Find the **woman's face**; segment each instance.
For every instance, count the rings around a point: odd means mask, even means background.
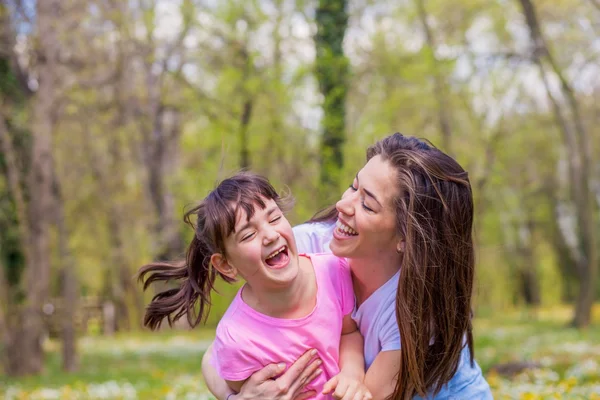
[[[397,250],[400,239],[396,230],[396,213],[394,201],[398,193],[396,173],[392,166],[379,156],[375,156],[359,171],[351,186],[344,193],[336,205],[338,212],[338,220],[330,247],[335,256],[351,258],[379,258],[397,254]]]

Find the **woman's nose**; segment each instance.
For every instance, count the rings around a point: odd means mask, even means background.
[[[338,212],[342,213],[349,216],[353,216],[354,212],[353,201],[353,194],[355,193],[348,193],[343,196],[336,204],[336,208]]]

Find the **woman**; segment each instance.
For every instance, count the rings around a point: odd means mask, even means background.
[[[396,133],[381,140],[367,150],[367,163],[359,172],[336,206],[324,212],[308,223],[295,228],[299,251],[316,252],[331,250],[335,255],[348,258],[353,277],[356,304],[353,316],[363,336],[366,372],[365,383],[375,399],[390,398],[396,400],[416,398],[455,399],[492,399],[490,390],[473,358],[473,341],[471,319],[471,301],[474,273],[474,253],[472,237],[473,202],[471,189],[467,174],[455,160],[421,140]],[[233,394],[215,374],[208,361],[211,356],[208,350],[202,365],[208,387],[220,399],[232,400],[250,398],[277,399],[308,398],[312,393],[301,393],[306,381],[311,379],[316,369],[315,362],[306,354],[281,375],[283,368],[271,365],[256,373],[239,394]]]

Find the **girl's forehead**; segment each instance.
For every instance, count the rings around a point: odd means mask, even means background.
[[[235,210],[235,219],[236,231],[238,227],[246,224],[257,215],[277,205],[273,199],[268,199],[260,195],[260,198],[264,204],[264,208],[258,201],[239,202]]]

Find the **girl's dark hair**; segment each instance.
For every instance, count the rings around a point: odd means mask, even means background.
[[[139,271],[138,280],[143,283],[144,291],[154,282],[178,281],[180,286],[157,293],[145,310],[144,325],[154,330],[160,327],[162,320],[166,317],[170,326],[185,314],[190,325],[194,327],[207,318],[210,310],[210,297],[217,275],[229,282],[233,281],[219,272],[210,264],[210,256],[215,253],[226,255],[224,241],[235,230],[236,214],[240,209],[244,211],[248,220],[254,215],[255,207],[266,208],[265,200],[274,200],[283,212],[288,211],[294,203],[291,196],[280,197],[266,178],[250,172],[242,172],[222,181],[200,204],[185,213],[183,221],[194,229],[194,236],[187,250],[185,259],[171,262],[156,262],[145,265]],[[197,312],[195,306],[198,301],[199,305]]]
[[[378,154],[393,167],[396,172],[398,195],[396,199],[396,227],[405,244],[396,299],[396,315],[401,341],[400,369],[394,393],[390,398],[394,400],[407,400],[418,394],[424,397],[430,392],[437,393],[456,373],[460,360],[465,338],[473,361],[473,341],[471,317],[471,301],[474,278],[474,249],[472,237],[473,211],[473,199],[468,175],[454,159],[422,140],[396,133],[377,142],[367,150],[367,161]],[[333,221],[338,217],[334,206],[317,213],[311,221]]]

